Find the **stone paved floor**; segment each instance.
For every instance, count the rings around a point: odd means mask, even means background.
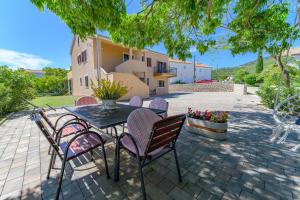
[[[259,100],[255,95],[243,96],[237,96],[219,93],[195,93],[171,94],[166,97],[170,103],[170,114],[185,112],[187,106],[215,109],[231,110],[230,126],[227,140],[220,142],[195,135],[183,130],[178,142],[178,148],[179,160],[183,176],[183,182],[178,184],[174,158],[172,154],[164,156],[145,169],[146,189],[149,199],[264,199],[300,199],[300,163],[299,154],[288,151],[289,143],[282,145],[276,145],[269,142],[268,137],[271,133],[273,123],[271,113],[259,105]],[[0,199],[52,199],[54,195],[57,184],[56,178],[59,172],[60,163],[56,162],[56,169],[52,171],[50,180],[46,180],[46,173],[49,161],[47,141],[40,133],[35,124],[23,113],[17,113],[0,127]],[[122,154],[120,182],[116,183],[106,179],[103,162],[96,153],[96,162],[88,162],[89,156],[83,156],[67,165],[66,175],[64,179],[61,199],[140,199],[139,182],[136,163],[125,154]],[[106,145],[110,174],[113,175],[113,143]]]

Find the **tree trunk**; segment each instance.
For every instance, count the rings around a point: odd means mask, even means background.
[[[281,56],[277,56],[276,60],[277,64],[280,68],[283,76],[285,86],[288,88],[290,88],[290,75],[289,73],[285,68],[284,64],[282,63]]]

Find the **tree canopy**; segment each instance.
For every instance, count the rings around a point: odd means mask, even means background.
[[[73,32],[83,38],[95,34],[97,30],[107,30],[110,34],[113,40],[132,47],[142,48],[162,42],[166,48],[170,56],[177,55],[179,58],[184,59],[191,56],[190,47],[195,46],[200,53],[204,53],[212,46],[216,44],[216,38],[215,34],[217,29],[224,28],[230,32],[228,39],[233,54],[249,52],[255,52],[259,49],[264,49],[274,57],[281,53],[283,49],[287,49],[291,41],[295,40],[299,35],[298,29],[287,23],[288,9],[289,6],[288,1],[280,0],[167,0],[140,0],[140,11],[130,14],[126,13],[126,1],[122,0],[84,0],[80,1],[76,0],[65,0],[61,1],[45,0],[31,0],[38,8],[42,10],[46,7],[60,17],[70,28]]]

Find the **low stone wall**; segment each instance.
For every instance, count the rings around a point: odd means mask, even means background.
[[[170,84],[169,87],[169,92],[183,91],[188,92],[233,92],[234,90],[234,84],[226,83],[222,83],[216,82],[216,83],[198,84]]]

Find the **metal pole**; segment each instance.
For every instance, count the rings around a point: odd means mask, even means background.
[[[196,68],[195,59],[195,55],[194,57],[194,76],[193,74],[194,84],[196,81]]]

